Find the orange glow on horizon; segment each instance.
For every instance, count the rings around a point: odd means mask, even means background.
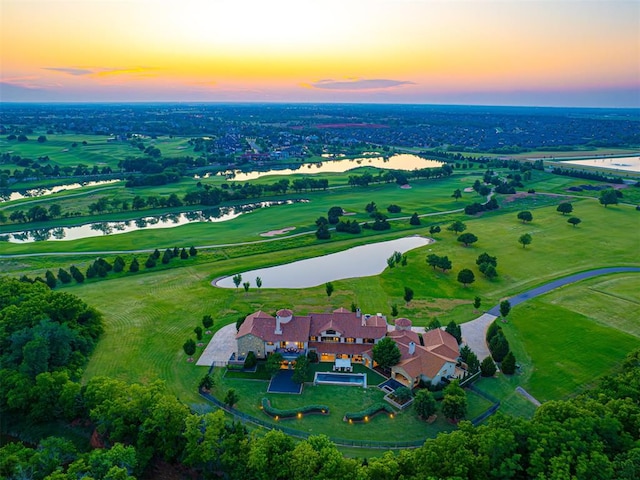
[[[366,98],[437,103],[438,95],[476,92],[563,91],[597,89],[639,89],[640,44],[637,37],[640,7],[632,2],[522,2],[518,1],[354,0],[347,2],[308,0],[185,0],[179,3],[162,0],[89,0],[82,2],[63,0],[3,0],[0,28],[2,83],[18,88],[29,88],[52,93],[99,95],[106,88],[112,95],[135,100],[134,93],[146,90],[161,100],[183,95],[191,99],[202,93],[204,100],[242,99],[243,92],[268,99],[357,99]]]

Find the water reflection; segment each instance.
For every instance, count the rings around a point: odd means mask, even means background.
[[[440,167],[444,164],[438,161],[425,159],[416,155],[408,154],[399,154],[386,158],[381,156],[377,157],[362,158],[339,160],[332,160],[315,163],[310,163],[302,164],[298,167],[294,169],[289,168],[283,169],[273,169],[262,171],[256,171],[244,172],[240,170],[221,172],[221,175],[226,175],[228,180],[239,181],[245,181],[252,180],[269,175],[289,175],[296,174],[341,173],[357,168],[366,166],[385,169],[409,171],[426,168],[435,168]]]
[[[562,161],[562,163],[603,168],[615,170],[619,171],[640,172],[640,156],[634,156],[632,157],[600,158],[595,159],[581,160]]]
[[[208,222],[221,222],[231,220],[254,210],[273,206],[297,203],[305,203],[309,200],[299,199],[290,200],[259,202],[234,206],[213,208],[204,210],[179,213],[172,213],[155,216],[150,216],[128,221],[118,221],[98,222],[72,227],[63,227],[36,229],[0,235],[0,241],[7,241],[11,243],[26,243],[44,241],[74,240],[98,236],[121,234],[143,229],[171,228],[191,223]]]
[[[342,279],[369,276],[380,274],[387,266],[387,260],[396,250],[402,253],[429,244],[432,240],[417,236],[413,236],[389,241],[370,244],[356,247],[336,253],[272,267],[242,272],[242,282],[248,281],[255,289],[255,279],[260,276],[263,288],[306,288],[321,285],[327,282]],[[224,288],[236,288],[232,276],[216,280],[213,285]]]
[[[106,185],[122,181],[118,179],[113,180],[95,181],[74,183],[70,184],[60,185],[48,188],[36,188],[22,191],[12,192],[6,195],[0,194],[0,203],[10,201],[26,198],[35,198],[53,194],[68,190],[71,190],[89,186]]]

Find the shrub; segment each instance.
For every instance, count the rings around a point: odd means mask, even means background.
[[[516,358],[510,350],[502,361],[501,366],[502,372],[509,375],[514,374],[516,369]]]
[[[496,374],[497,369],[495,363],[491,357],[486,357],[482,362],[480,366],[481,376],[486,377],[491,377]]]
[[[250,369],[254,368],[257,364],[257,359],[255,354],[253,351],[249,351],[245,359],[244,366],[245,369]]]
[[[352,413],[350,412],[346,413],[344,417],[344,421],[355,422],[368,421],[368,419],[377,414],[382,412],[386,412],[390,414],[395,413],[395,410],[389,405],[385,403],[379,402],[361,411]]]
[[[318,361],[318,356],[317,352],[313,351],[309,351],[307,354],[307,359],[308,357],[309,362],[313,363],[317,363]]]
[[[291,409],[279,409],[272,406],[268,398],[263,397],[261,401],[262,410],[268,415],[272,417],[277,417],[280,419],[296,418],[300,414],[321,414],[328,415],[330,412],[329,407],[325,405],[309,405]]]

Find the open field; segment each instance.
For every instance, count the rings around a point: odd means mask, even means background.
[[[84,379],[103,374],[136,383],[163,379],[171,392],[196,409],[209,408],[194,387],[207,370],[187,362],[181,346],[206,313],[215,317],[214,331],[258,309],[269,312],[285,307],[301,313],[328,311],[355,303],[365,311],[390,313],[393,304],[419,327],[438,317],[441,323],[470,321],[477,316],[471,305],[474,296],[481,296],[483,311],[507,297],[567,274],[604,266],[638,265],[638,212],[626,205],[603,207],[593,198],[565,197],[568,187],[592,182],[536,172],[527,186],[549,194],[497,196],[502,209],[476,217],[456,213],[423,218],[423,226],[411,227],[407,218],[393,222],[390,232],[365,231],[362,235],[333,234],[330,242],[316,241],[314,220],[336,204],[357,214],[348,219],[368,220],[363,206],[373,199],[382,209],[393,202],[404,208],[401,216],[436,213],[460,208],[481,198],[476,193],[466,193],[458,203],[450,196],[454,189],[470,186],[479,174],[468,172],[448,179],[415,181],[409,191],[392,184],[373,185],[366,189],[345,187],[299,196],[311,199],[310,203],[262,209],[225,223],[203,224],[67,242],[47,242],[26,245],[0,244],[1,253],[74,252],[69,257],[43,256],[2,259],[4,273],[42,275],[46,270],[75,264],[84,269],[96,254],[85,255],[74,253],[210,245],[218,246],[200,251],[197,257],[133,274],[109,274],[108,278],[58,288],[76,294],[104,313],[106,330],[86,370]],[[640,277],[631,273],[592,280],[564,288],[515,308],[504,328],[522,370],[516,377],[480,380],[479,387],[502,400],[502,412],[530,417],[535,407],[514,392],[518,384],[543,401],[570,396],[609,371],[638,343]],[[212,288],[209,281],[217,277],[329,253],[366,243],[388,240],[411,234],[428,235],[428,225],[440,223],[444,230],[435,237],[436,243],[407,253],[408,266],[388,269],[378,276],[334,281],[335,293],[328,299],[323,286],[293,290],[263,288],[259,291],[252,285],[249,292]],[[228,378],[218,384],[221,391],[230,386],[242,391],[240,408],[258,416],[254,384]],[[465,249],[445,227],[459,217],[480,240]],[[479,273],[474,261],[483,251],[498,257],[498,278],[489,282]],[[307,231],[308,235],[280,238],[270,242],[235,245],[231,244],[263,240],[259,233],[296,225],[294,234]],[[415,438],[425,437],[424,426],[404,415],[394,419],[393,431],[400,429]],[[445,273],[428,268],[424,258],[430,253],[449,256],[453,263],[453,270]],[[582,223],[575,229],[555,209],[557,204],[570,199]],[[343,425],[312,417],[303,420],[306,430],[316,432],[320,423],[341,438]],[[461,268],[472,268],[477,281],[465,288],[455,280]],[[534,221],[525,225],[515,218],[519,210],[532,210]],[[407,306],[402,298],[405,285],[415,290],[414,300]],[[531,233],[534,242],[525,249],[516,240],[524,233]],[[284,409],[293,400],[276,397],[275,405]],[[487,407],[478,401],[469,417]],[[380,426],[382,441],[393,433]],[[322,395],[308,399],[305,403],[322,403]],[[134,254],[122,254],[128,264]],[[386,418],[373,419],[375,425]],[[136,255],[144,261],[146,254]]]

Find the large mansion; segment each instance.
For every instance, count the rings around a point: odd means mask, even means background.
[[[379,313],[375,315],[362,314],[359,309],[355,312],[341,308],[329,313],[313,313],[299,317],[287,309],[278,310],[275,317],[260,310],[247,316],[236,334],[238,359],[244,357],[252,350],[259,359],[275,352],[280,353],[286,361],[293,362],[299,355],[314,351],[322,362],[333,362],[338,359],[348,359],[354,363],[361,363],[368,367],[374,367],[372,347],[386,336],[393,338],[401,353],[401,361],[392,368],[391,377],[410,387],[416,386],[421,379],[438,382],[443,378],[457,377],[460,372],[456,368],[459,352],[457,341],[453,336],[440,329],[432,330],[420,335],[412,330],[411,321],[405,318],[395,320],[395,329],[390,329],[385,316]]]

